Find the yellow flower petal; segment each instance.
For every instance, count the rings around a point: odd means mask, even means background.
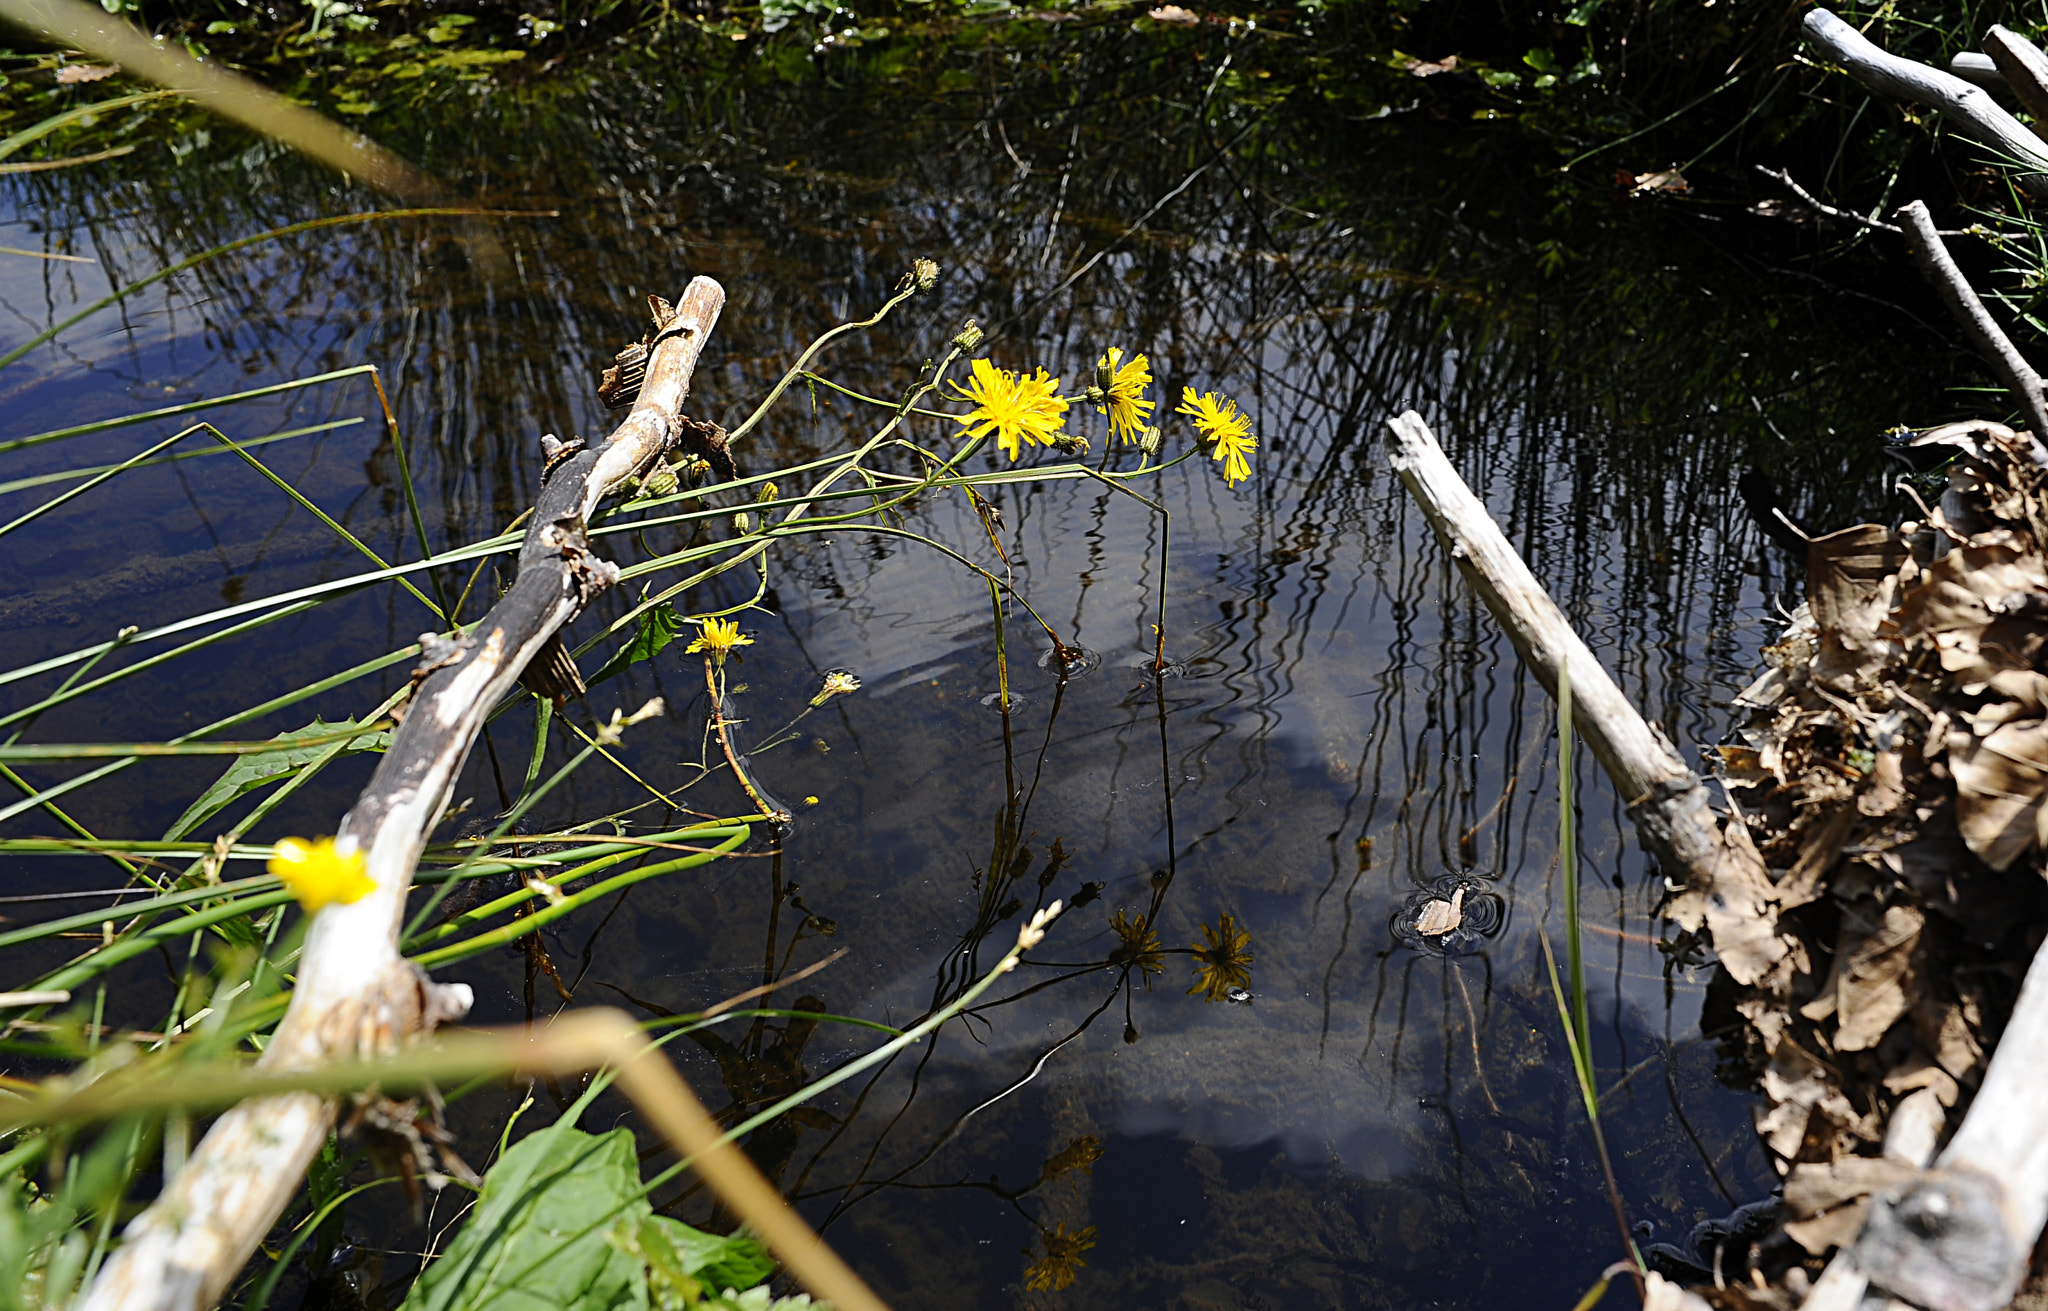
[[[332,837],[312,842],[291,837],[277,842],[267,868],[295,895],[308,915],[315,914],[329,904],[352,904],[376,889],[376,882],[366,872],[366,857],[361,851],[339,852]]]
[[[700,634],[685,649],[686,654],[709,652],[716,663],[722,665],[726,655],[738,646],[754,644],[753,639],[740,633],[737,620],[723,620],[713,616],[699,620]]]
[[[966,437],[982,437],[992,432],[1012,462],[1020,457],[1022,443],[1027,440],[1049,446],[1060,429],[1069,403],[1057,394],[1060,382],[1040,368],[1034,376],[1024,376],[999,368],[983,357],[972,362],[969,385],[952,384],[960,398],[975,402],[973,410],[953,418],[964,426]]]
[[[1183,402],[1175,411],[1191,418],[1202,440],[1213,443],[1213,458],[1224,463],[1225,484],[1232,486],[1251,475],[1247,454],[1257,447],[1257,439],[1252,434],[1250,417],[1240,413],[1235,402],[1212,392],[1196,393],[1192,387],[1183,387]]]
[[[1104,404],[1097,406],[1098,412],[1108,415],[1113,435],[1120,436],[1125,444],[1132,444],[1141,436],[1157,403],[1143,397],[1152,380],[1147,357],[1141,353],[1124,362],[1121,348],[1110,347],[1102,359],[1111,379]]]

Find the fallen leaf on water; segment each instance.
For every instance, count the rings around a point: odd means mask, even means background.
[[[1148,10],[1147,16],[1156,22],[1174,25],[1194,25],[1200,22],[1199,16],[1179,5],[1169,4]]]
[[[1454,71],[1460,66],[1457,54],[1452,54],[1437,62],[1427,62],[1419,60],[1410,60],[1403,66],[1412,76],[1424,78],[1446,72]]]
[[[71,85],[89,83],[104,79],[120,71],[118,64],[98,65],[74,64],[58,69],[55,79],[58,85]]]
[[[1440,936],[1452,932],[1462,924],[1465,889],[1460,887],[1454,891],[1452,899],[1448,902],[1434,899],[1425,904],[1415,923],[1418,934],[1425,936]]]

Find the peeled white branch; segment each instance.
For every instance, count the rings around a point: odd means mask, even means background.
[[[1627,803],[1641,838],[1673,877],[1685,877],[1688,905],[1697,907],[1732,973],[1753,975],[1774,960],[1774,915],[1751,911],[1746,903],[1769,900],[1771,888],[1762,862],[1739,822],[1725,823],[1711,807],[1705,785],[1680,759],[1670,741],[1639,714],[1576,633],[1453,466],[1420,416],[1411,410],[1391,420],[1392,465],[1467,579],[1508,635],[1523,660],[1554,698],[1560,668],[1569,668],[1574,703],[1573,722]]]
[[[589,551],[585,526],[602,498],[673,445],[698,356],[724,305],[724,291],[714,279],[694,278],[677,307],[652,297],[658,328],[636,405],[608,441],[554,467],[541,489],[512,588],[469,635],[454,641],[426,636],[415,694],[372,780],[340,826],[337,848],[364,852],[375,891],[351,905],[331,905],[313,920],[286,1015],[259,1063],[266,1070],[297,1070],[337,1058],[387,1054],[413,1036],[466,1013],[472,997],[465,985],[435,985],[400,955],[397,947],[413,872],[489,712],[591,597],[617,579],[617,568]],[[335,1119],[336,1103],[312,1092],[245,1101],[220,1117],[162,1196],[134,1221],[80,1305],[81,1311],[199,1311],[216,1303],[288,1202]]]
[[[2031,194],[2048,199],[2048,144],[1999,105],[1988,91],[1953,74],[1884,51],[1830,11],[1816,7],[1802,22],[1808,39],[1818,51],[1839,64],[1868,89],[1937,110],[1959,130],[2003,156],[2014,166],[2026,171],[2019,182]]]
[[[1971,341],[1999,373],[2020,402],[2034,436],[2035,463],[2048,463],[2048,451],[2042,451],[2042,441],[2048,438],[2048,408],[2044,408],[2044,391],[2041,377],[1997,324],[1947,251],[1924,203],[1917,199],[1899,210],[1914,260],[1928,280],[1932,282]]]

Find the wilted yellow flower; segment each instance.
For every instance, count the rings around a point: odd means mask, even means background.
[[[752,638],[741,635],[737,620],[722,620],[713,616],[699,620],[700,634],[686,647],[685,654],[708,652],[721,667],[727,654],[739,646],[753,644]]]
[[[1217,926],[1202,925],[1202,930],[1208,945],[1194,947],[1197,976],[1188,994],[1202,993],[1207,1002],[1226,1000],[1231,987],[1242,988],[1248,984],[1253,957],[1249,947],[1249,935],[1235,925],[1233,916],[1228,912],[1221,914]]]
[[[1163,972],[1163,948],[1147,917],[1131,914],[1120,908],[1112,917],[1110,926],[1119,938],[1119,946],[1111,953],[1110,964],[1136,967],[1149,990],[1151,980],[1149,976]]]
[[[1143,397],[1152,380],[1147,357],[1140,353],[1124,363],[1121,348],[1110,347],[1098,367],[1099,375],[1108,377],[1108,384],[1101,389],[1106,399],[1096,409],[1108,416],[1112,433],[1128,444],[1137,441],[1144,430],[1156,403]]]
[[[1177,412],[1190,416],[1202,439],[1214,445],[1213,458],[1225,462],[1224,474],[1227,485],[1232,486],[1249,476],[1250,470],[1246,454],[1257,447],[1257,439],[1251,434],[1249,417],[1239,412],[1235,402],[1212,392],[1197,393],[1190,387],[1184,387],[1182,404],[1176,408]]]
[[[291,837],[277,841],[267,867],[297,898],[308,915],[316,913],[331,903],[351,904],[376,889],[376,882],[367,875],[365,854],[357,850],[344,854],[339,852],[332,837],[313,842]]]
[[[1069,1234],[1064,1223],[1059,1223],[1052,1231],[1040,1233],[1045,1252],[1028,1267],[1025,1278],[1025,1288],[1034,1291],[1056,1291],[1065,1289],[1075,1283],[1077,1270],[1086,1264],[1081,1254],[1095,1246],[1096,1227],[1091,1225],[1077,1233]],[[1025,1249],[1025,1255],[1031,1255],[1030,1249]]]
[[[1058,395],[1059,381],[1040,368],[1035,376],[1025,376],[995,367],[987,358],[973,360],[971,381],[967,387],[952,383],[961,398],[975,402],[975,409],[955,419],[968,429],[965,436],[980,437],[993,431],[1011,461],[1019,457],[1024,439],[1051,446],[1069,403]]]
[[[819,707],[835,696],[848,695],[860,689],[861,684],[857,677],[847,670],[832,670],[825,675],[820,690],[809,702],[812,707]]]

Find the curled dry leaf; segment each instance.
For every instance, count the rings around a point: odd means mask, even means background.
[[[1435,899],[1426,902],[1416,920],[1416,932],[1424,936],[1440,936],[1452,932],[1464,922],[1463,906],[1466,889],[1461,886],[1456,888],[1450,901]]]

